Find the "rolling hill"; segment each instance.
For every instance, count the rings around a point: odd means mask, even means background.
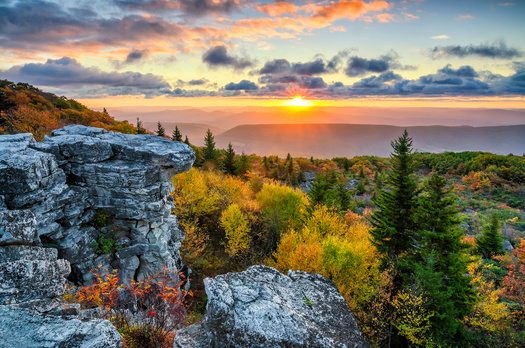
[[[255,153],[259,155],[268,155],[275,154],[284,157],[288,152],[293,156],[328,158],[340,156],[350,157],[358,155],[367,155],[388,156],[391,151],[390,141],[400,136],[405,127],[414,141],[414,148],[420,152],[429,152],[436,153],[448,151],[483,151],[506,155],[510,153],[521,156],[525,151],[525,125],[488,127],[478,127],[462,126],[458,127],[434,126],[403,127],[379,125],[323,124],[297,124],[277,125],[242,125],[233,128],[216,136],[217,148],[226,148],[230,141],[237,152]]]

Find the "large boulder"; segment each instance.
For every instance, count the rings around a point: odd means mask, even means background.
[[[73,317],[64,317],[49,315],[42,315],[32,310],[10,306],[0,306],[0,347],[40,348],[44,347],[91,348],[116,348],[122,346],[122,338],[116,329],[109,321],[96,319],[87,320],[83,320]]]
[[[164,265],[176,271],[182,265],[177,245],[184,236],[171,212],[174,208],[171,193],[173,189],[172,175],[189,170],[195,158],[195,152],[185,144],[150,135],[133,135],[110,132],[99,128],[71,125],[54,131],[41,142],[36,142],[31,134],[24,134],[0,136],[0,211],[8,212],[0,216],[0,245],[31,244],[33,239],[40,240],[44,246],[58,248],[58,257],[70,260],[72,271],[69,279],[86,286],[91,280],[90,270],[100,265],[109,269],[117,268],[126,283],[132,278],[142,278],[160,271]],[[8,221],[10,211],[25,210],[35,214],[37,236],[21,235],[14,236],[2,221]],[[100,236],[109,236],[127,243],[120,243],[107,254],[102,254],[96,246]],[[97,216],[108,217],[97,222]],[[118,248],[125,249],[117,255]]]
[[[272,268],[264,266],[252,266],[243,272],[220,275],[213,279],[207,278],[204,282],[208,299],[207,310],[202,324],[191,326],[179,332],[175,338],[174,347],[368,347],[357,326],[356,320],[333,282],[318,274],[295,271],[291,271],[285,275]]]

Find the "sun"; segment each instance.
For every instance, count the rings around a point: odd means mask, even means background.
[[[302,97],[298,96],[294,98],[285,102],[284,105],[286,106],[303,107],[307,107],[312,105],[312,103],[310,101],[302,99]]]

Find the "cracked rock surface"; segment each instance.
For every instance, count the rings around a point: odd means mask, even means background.
[[[189,170],[195,158],[194,151],[185,144],[150,135],[133,135],[110,132],[102,129],[77,125],[71,125],[54,131],[41,142],[36,142],[30,133],[0,136],[0,220],[7,220],[12,212],[29,211],[34,213],[37,236],[30,236],[22,230],[15,237],[8,227],[0,229],[0,245],[13,244],[30,244],[34,239],[58,250],[58,257],[70,261],[72,272],[69,279],[80,284],[89,284],[91,280],[90,270],[100,265],[109,269],[118,269],[125,283],[132,278],[140,279],[158,272],[164,265],[173,270],[179,270],[182,266],[178,249],[185,234],[179,229],[176,217],[170,214],[174,207],[171,193],[173,189],[172,180],[173,175]],[[101,235],[110,235],[119,247],[104,254],[94,246]],[[95,223],[98,216],[108,217],[101,223]]]
[[[285,275],[272,268],[264,266],[252,266],[243,272],[227,274],[205,279],[206,293],[208,297],[207,311],[202,323],[191,326],[179,332],[176,337],[174,347],[368,347],[357,326],[356,320],[333,282],[318,274],[295,271],[291,271]]]

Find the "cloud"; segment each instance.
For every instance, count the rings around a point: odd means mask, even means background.
[[[516,4],[514,3],[507,2],[505,3],[499,3],[500,6],[509,7],[513,6]]]
[[[227,91],[238,91],[243,90],[245,91],[250,90],[254,90],[258,89],[258,86],[253,82],[247,80],[243,80],[238,83],[234,83],[232,82],[226,85],[224,88]]]
[[[213,14],[221,14],[230,13],[237,9],[241,4],[241,2],[236,0],[179,0],[180,8],[187,14],[193,16],[203,16]]]
[[[214,46],[209,49],[204,53],[202,57],[202,61],[210,67],[214,68],[219,67],[231,67],[237,70],[241,70],[248,67],[253,66],[254,62],[247,58],[241,58],[229,55],[225,46]]]
[[[472,78],[477,77],[479,76],[477,72],[470,66],[462,66],[456,70],[452,68],[450,64],[448,64],[443,68],[437,71],[440,73],[451,76],[464,77],[468,77]]]
[[[105,72],[96,67],[85,67],[76,60],[69,57],[54,60],[49,58],[45,63],[32,63],[13,67],[1,73],[5,78],[16,81],[21,81],[40,86],[46,86],[58,88],[63,87],[67,87],[71,89],[78,89],[96,86],[109,89],[118,89],[123,94],[157,94],[160,89],[170,88],[169,83],[165,81],[163,77],[151,74],[144,74],[130,71],[124,72]]]
[[[125,66],[143,61],[145,59],[149,56],[149,50],[146,49],[142,50],[134,49],[129,53],[124,61],[119,61],[113,62],[113,66],[114,65],[116,69],[120,69],[124,67]]]
[[[442,46],[437,46],[429,50],[430,53],[433,58],[440,58],[448,56],[453,56],[461,58],[472,56],[476,56],[485,58],[502,59],[511,59],[524,56],[522,52],[515,48],[508,47],[504,41],[500,40],[490,44],[487,43],[478,45],[472,45],[462,46],[458,45]]]
[[[412,80],[406,79],[390,70],[361,79],[352,85],[346,86],[340,82],[335,82],[329,85],[320,78],[312,78],[308,76],[295,76],[291,75],[277,76],[269,75],[263,76],[259,79],[260,87],[255,91],[248,91],[247,93],[254,96],[273,96],[284,97],[292,95],[305,95],[313,99],[344,99],[368,96],[407,97],[437,97],[446,96],[450,97],[461,96],[477,97],[488,96],[506,96],[525,95],[525,63],[514,63],[515,74],[505,77],[487,71],[478,72],[468,65],[455,68],[449,64],[438,70],[433,74],[426,75]]]
[[[187,16],[198,17],[215,14],[214,15],[231,13],[232,12],[241,6],[242,2],[237,0],[115,0],[114,2],[119,6],[125,8],[153,12],[175,11],[176,10],[182,11]]]
[[[276,1],[276,2],[257,7],[258,11],[265,13],[273,17],[279,16],[285,14],[293,14],[297,12],[298,8],[297,6],[289,2],[283,1]]]
[[[340,1],[333,1],[329,3],[330,4],[317,9],[313,17],[315,19],[327,21],[331,22],[340,19],[350,19],[355,20],[360,16],[369,12],[377,12],[389,9],[391,5],[385,1],[374,1],[367,3],[361,0],[355,0],[347,1],[344,0]]]
[[[447,35],[436,35],[438,36],[433,36],[432,39],[436,40],[449,39],[451,38]]]
[[[337,72],[339,69],[343,59],[350,54],[348,50],[341,51],[329,60],[318,58],[308,62],[299,62],[291,63],[285,59],[276,59],[267,61],[264,65],[257,73],[261,75],[274,74],[302,75],[311,76]]]
[[[277,85],[281,84],[290,85],[294,85],[302,89],[316,89],[323,88],[327,86],[323,79],[320,77],[315,77],[295,75],[265,75],[267,76],[262,76],[259,80],[260,83]]]
[[[373,76],[366,78],[354,83],[353,87],[358,88],[380,88],[386,84],[384,83],[395,81],[401,81],[404,79],[400,75],[396,74],[391,71],[388,71],[383,73],[378,76]]]
[[[176,85],[177,87],[190,86],[201,86],[206,85],[209,81],[208,79],[202,78],[200,79],[193,79],[188,81],[178,80]]]
[[[470,15],[461,15],[456,18],[463,20],[466,19],[474,19],[474,16]]]
[[[349,59],[345,70],[345,74],[350,77],[360,76],[366,74],[370,72],[377,73],[388,71],[390,67],[391,57],[385,56],[379,59],[367,59],[354,56]]]

